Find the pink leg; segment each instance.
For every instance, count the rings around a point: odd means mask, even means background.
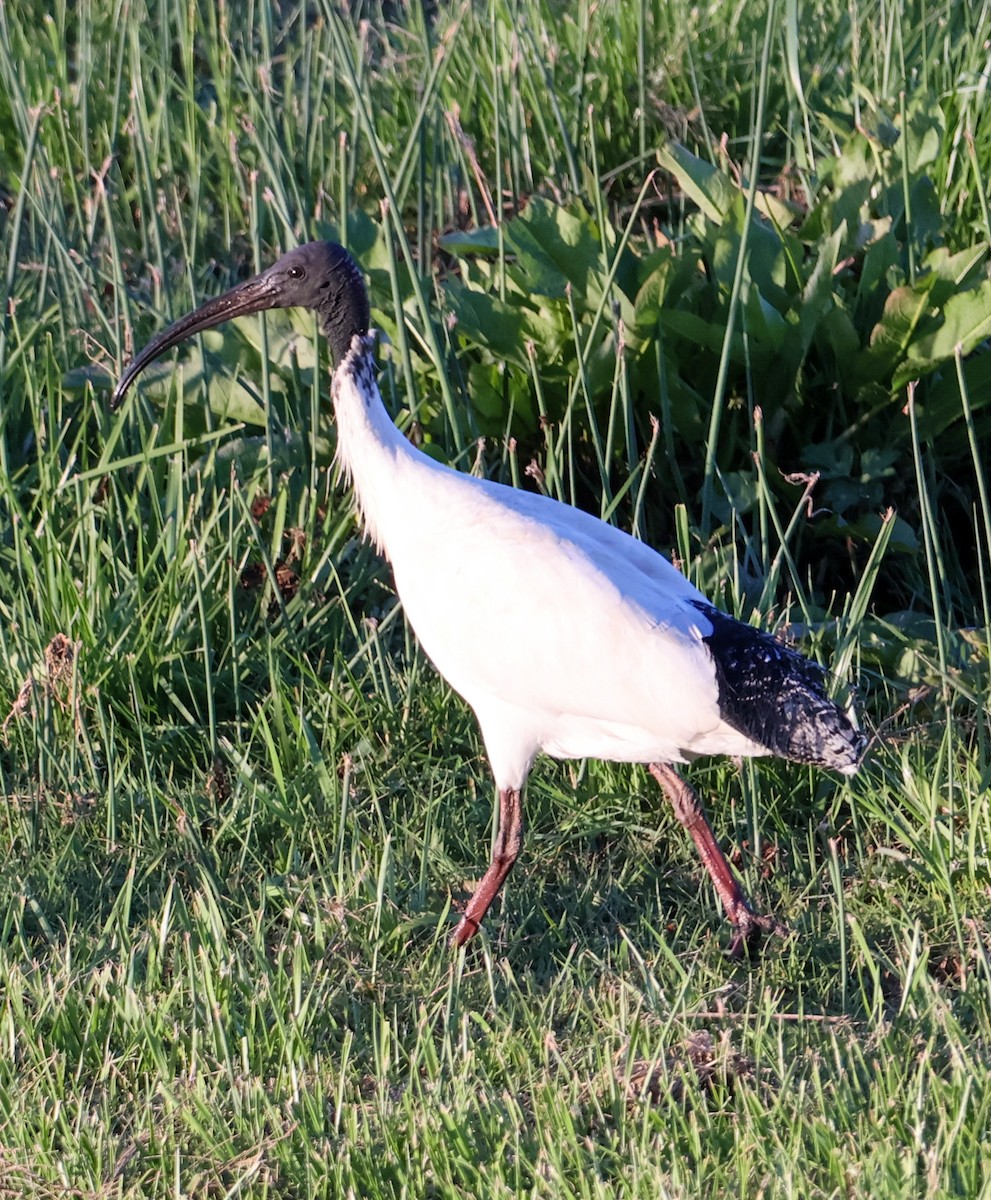
[[[452,949],[460,948],[476,934],[485,915],[502,886],[518,856],[522,839],[522,818],[521,795],[519,790],[507,788],[499,791],[500,815],[498,833],[489,866],[466,907],[463,915],[450,940]]]
[[[736,930],[729,952],[735,957],[757,940],[761,932],[772,932],[782,935],[786,933],[785,928],[772,917],[755,914],[717,843],[695,790],[668,764],[650,763],[649,770],[670,802],[676,816],[692,837],[724,907],[727,917]]]

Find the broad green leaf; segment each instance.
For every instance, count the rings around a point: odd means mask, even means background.
[[[882,109],[875,107],[873,112],[863,114],[862,127],[868,138],[884,150],[890,150],[897,146],[902,136],[901,131],[895,123]]]
[[[763,218],[755,217],[751,223],[747,239],[747,268],[750,277],[769,301],[782,311],[790,306],[790,298],[787,292],[788,266],[781,238],[776,230]],[[711,231],[712,267],[721,287],[728,293],[731,289],[742,242],[746,210],[746,203],[742,193],[738,193],[734,203],[729,206],[719,227]]]
[[[856,292],[854,315],[857,324],[862,328],[871,328],[880,321],[889,288],[885,281],[893,266],[900,260],[900,248],[890,231],[869,244],[865,250]]]
[[[897,389],[953,357],[958,346],[965,357],[982,341],[991,335],[991,280],[985,280],[980,286],[950,297],[940,312],[941,321],[938,328],[912,341],[907,350],[906,361],[895,371],[893,385]]]
[[[791,328],[790,324],[774,306],[765,299],[757,286],[751,285],[746,290],[743,308],[743,315],[752,353],[764,351],[780,351]]]
[[[300,465],[306,460],[307,448],[301,435],[292,432],[286,440],[274,442],[270,456],[268,443],[265,437],[237,437],[226,442],[217,450],[217,460],[224,462],[236,461],[247,476],[271,466],[275,471],[282,472]]]
[[[900,145],[901,152],[907,157],[909,174],[916,175],[938,160],[942,140],[945,135],[946,119],[939,105],[932,101],[911,105],[907,117],[907,123]]]
[[[658,161],[661,167],[673,175],[684,192],[700,209],[705,217],[719,225],[740,191],[728,176],[709,163],[693,155],[676,141],[658,151]]]
[[[859,132],[852,134],[848,132],[842,138],[840,153],[832,158],[827,157],[820,161],[820,173],[823,179],[833,190],[833,202],[835,205],[850,186],[869,184],[875,180],[877,174],[875,157],[867,139]],[[868,192],[862,192],[863,198],[858,204],[866,202]]]
[[[505,426],[506,406],[504,390],[505,364],[485,363],[473,363],[469,370],[469,394],[472,405],[480,416],[487,422]]]
[[[95,390],[111,390],[117,382],[115,375],[104,366],[92,363],[73,368],[65,372],[62,378],[62,387],[69,392],[75,392],[82,391],[89,383]]]
[[[899,450],[891,446],[869,447],[863,450],[860,457],[860,466],[861,478],[867,482],[889,478],[895,475],[895,466],[900,454]]]
[[[755,193],[754,204],[755,210],[770,221],[778,233],[794,226],[802,211],[798,206],[789,204],[767,191],[759,190]]]
[[[665,302],[669,283],[673,274],[673,253],[670,247],[663,247],[652,254],[641,269],[643,281],[637,293],[634,304],[636,327],[645,337],[655,327],[660,312]]]
[[[210,374],[207,393],[209,406],[212,412],[233,422],[255,426],[264,426],[266,422],[265,410],[255,383],[244,377],[231,376],[224,372]],[[282,395],[285,391],[284,382],[276,377],[269,381],[273,394]],[[184,383],[189,387],[188,377],[184,374]]]
[[[930,379],[924,390],[920,389],[916,394],[916,412],[920,437],[931,439],[937,438],[954,423],[961,420],[963,412],[959,382],[955,368],[941,372],[941,377]],[[991,353],[979,353],[973,355],[963,363],[963,373],[972,412],[976,414],[991,406]]]
[[[468,288],[455,279],[449,279],[446,284],[447,294],[458,321],[458,332],[467,339],[485,347],[499,358],[514,362],[523,368],[527,366],[524,310],[520,307],[512,307],[494,296]]]
[[[846,235],[846,227],[844,222],[832,235],[819,242],[817,260],[806,282],[798,312],[803,354],[807,353],[820,326],[827,316],[835,308],[834,277],[841,245]]]
[[[905,286],[895,289],[886,300],[881,319],[871,333],[869,348],[865,356],[868,369],[863,372],[865,378],[878,378],[894,367],[907,352],[920,325],[934,311],[929,294],[935,281],[935,276],[930,275],[917,282],[915,286]]]
[[[934,246],[938,246],[941,239],[944,222],[943,216],[934,184],[927,176],[915,180],[910,189],[911,203],[911,224],[910,229],[913,242],[919,252],[924,255]],[[900,192],[898,212],[903,212],[903,192]]]
[[[854,451],[848,442],[833,441],[824,443],[811,443],[805,446],[801,455],[802,469],[806,471],[818,471],[824,481],[849,478],[853,465]]]
[[[954,291],[969,282],[977,282],[974,277],[982,264],[986,262],[988,255],[988,247],[984,244],[979,244],[952,254],[946,247],[938,247],[926,256],[922,264],[923,269],[931,271],[941,280],[953,286]]]
[[[845,384],[856,381],[855,367],[860,357],[860,340],[848,310],[835,303],[832,308],[826,312],[818,324],[815,332],[817,345],[831,352],[838,371]]]
[[[211,411],[234,422],[264,427],[266,421],[265,411],[257,391],[258,381],[246,372],[240,375],[246,350],[240,338],[225,338],[222,330],[212,329],[199,335],[206,349],[206,356],[201,351],[198,340],[192,340],[183,347],[184,357],[175,365],[168,356],[149,366],[140,378],[137,385],[145,396],[157,404],[164,405],[173,386],[181,386],[187,398],[202,396],[202,389],[206,388],[207,402]],[[283,394],[286,386],[277,373],[273,373],[269,383],[274,393]]]
[[[725,336],[725,326],[717,322],[710,322],[692,312],[677,310],[670,310],[661,312],[660,323],[664,330],[700,347],[704,347],[717,353],[721,352]],[[735,332],[731,342],[731,352],[736,361],[743,361],[744,351],[742,336]]]
[[[500,437],[504,435],[511,416],[522,423],[526,431],[533,432],[537,428],[538,418],[530,388],[528,377],[502,363],[474,363],[469,370],[469,393],[472,405],[478,415],[481,432],[489,436]]]
[[[592,219],[585,212],[552,204],[540,197],[531,199],[524,210],[505,227],[506,243],[515,251],[517,269],[524,275],[530,291],[550,297],[564,297],[566,284],[570,283],[580,296],[586,295],[594,277],[602,285],[606,272],[601,243]]]
[[[293,310],[293,316],[287,310],[270,310],[263,315],[266,323],[264,342],[261,322],[257,316],[237,318],[232,324],[244,342],[260,355],[267,349],[268,362],[277,369],[289,369],[294,362],[301,371],[312,370],[317,364],[316,324],[311,314]],[[236,348],[238,342],[234,339],[222,344]]]
[[[486,226],[474,230],[466,231],[453,231],[443,234],[439,239],[440,246],[447,252],[457,256],[478,255],[490,256],[497,253],[499,248],[499,232],[494,226]]]
[[[856,178],[844,183],[842,187],[828,194],[816,207],[801,228],[801,235],[808,241],[815,241],[844,225],[851,235],[859,236],[859,231],[869,223],[869,202],[873,181],[870,176]]]
[[[879,484],[867,484],[853,476],[852,478],[837,478],[821,484],[819,496],[823,505],[834,513],[840,515],[861,512],[866,508],[876,509],[883,501],[883,491]]]

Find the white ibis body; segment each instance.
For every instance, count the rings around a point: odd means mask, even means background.
[[[387,414],[377,386],[364,281],[354,259],[336,243],[316,242],[292,250],[264,272],[201,307],[157,336],[129,365],[114,394],[114,405],[147,364],[186,337],[240,315],[277,307],[307,306],[317,311],[335,359],[331,390],[338,427],[338,458],[352,485],[366,533],[392,564],[397,590],[412,628],[438,671],[473,708],[480,725],[499,795],[500,821],[491,861],[451,938],[456,947],[471,939],[517,858],[522,834],[521,794],[536,755],[646,763],[692,836],[735,930],[734,949],[777,922],[754,914],[715,840],[697,796],[671,766],[702,755],[777,756],[850,774],[857,769],[866,739],[824,692],[822,669],[765,633],[719,612],[661,555],[613,526],[553,499],[459,473],[422,454],[399,432]]]

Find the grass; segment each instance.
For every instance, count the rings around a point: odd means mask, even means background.
[[[536,447],[490,438],[478,453],[479,413],[466,402],[474,364],[444,313],[437,235],[513,214],[528,195],[584,197],[605,245],[609,222],[642,246],[655,225],[681,245],[694,228],[690,206],[640,189],[672,130],[709,158],[764,182],[794,172],[811,191],[849,113],[868,123],[897,115],[901,93],[937,101],[946,126],[928,173],[957,251],[988,242],[987,10],[952,4],[754,6],[491,4],[356,10],[344,20],[329,6],[32,5],[0,6],[0,227],[5,315],[0,330],[0,691],[3,854],[0,958],[0,1196],[986,1196],[991,1195],[991,960],[989,956],[989,537],[981,394],[959,363],[958,474],[940,474],[947,445],[913,422],[903,489],[920,536],[909,570],[893,539],[850,555],[869,583],[834,595],[798,552],[804,508],[782,503],[757,421],[758,499],[715,536],[669,426],[655,438],[620,359],[599,402],[589,328],[610,316],[573,298],[567,408]],[[466,468],[522,480],[531,450],[551,490],[648,530],[667,530],[687,569],[733,610],[800,614],[813,647],[850,665],[876,742],[868,767],[849,783],[784,764],[699,763],[692,773],[757,905],[784,917],[796,933],[751,963],[728,963],[718,905],[686,840],[642,771],[602,763],[540,764],[529,787],[526,851],[480,941],[459,959],[445,949],[452,911],[488,858],[492,793],[474,720],[418,651],[381,564],[358,537],[348,498],[333,476],[325,365],[313,355],[311,318],[267,319],[207,340],[112,416],[106,382],[154,329],[295,241],[332,232],[349,239],[369,270],[384,345],[382,388],[401,422],[417,421],[435,452]],[[651,500],[671,470],[685,472],[676,511]],[[745,405],[722,354],[723,417]],[[709,432],[713,479],[740,470]],[[533,388],[554,383],[555,363],[532,361]]]

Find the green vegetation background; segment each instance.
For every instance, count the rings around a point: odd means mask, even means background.
[[[0,1],[0,766],[4,852],[0,870],[0,1196],[984,1196],[991,1194],[988,734],[991,526],[987,487],[991,408],[989,221],[991,7],[953,3],[545,3],[529,0],[443,5],[5,3]],[[121,363],[166,321],[313,236],[345,239],[366,267],[381,344],[382,389],[399,423],[445,461],[579,503],[664,548],[725,608],[783,631],[850,681],[875,744],[867,768],[851,783],[782,764],[699,763],[691,772],[752,896],[796,931],[753,963],[727,963],[719,910],[681,831],[637,768],[541,763],[529,787],[526,851],[480,942],[459,960],[445,950],[452,908],[489,857],[491,790],[474,720],[423,660],[334,474],[327,363],[308,313],[243,322],[189,346],[112,415],[105,402]]]

